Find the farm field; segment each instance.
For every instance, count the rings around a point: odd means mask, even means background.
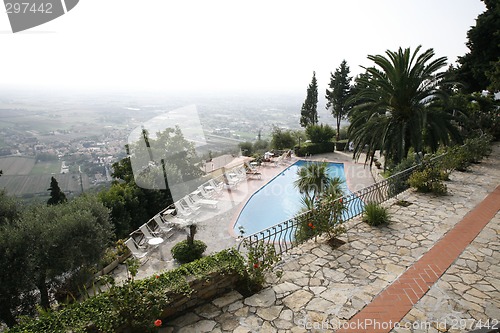
[[[0,168],[3,172],[3,176],[14,175],[29,175],[35,164],[35,159],[31,157],[11,156],[8,157],[4,157],[0,158]]]
[[[34,165],[30,173],[31,175],[48,174],[59,174],[61,170],[61,162],[59,161],[50,161],[46,162],[39,162]]]
[[[0,178],[0,188],[5,188],[10,195],[21,196],[39,194],[48,194],[48,189],[50,185],[50,180],[53,175],[64,193],[69,194],[73,193],[77,194],[81,193],[80,176],[79,174],[59,174],[55,175],[45,174],[39,174],[37,175],[2,175]],[[89,189],[89,179],[87,175],[82,174],[82,181],[84,190]]]

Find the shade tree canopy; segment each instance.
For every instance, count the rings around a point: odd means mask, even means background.
[[[460,65],[458,69],[457,78],[464,83],[463,89],[465,93],[480,92],[487,89],[491,92],[496,92],[500,91],[499,79],[500,67],[500,3],[495,0],[482,0],[486,6],[486,11],[479,15],[476,20],[476,25],[469,30],[467,34],[468,40],[466,44],[470,51],[458,59]]]
[[[85,195],[68,202],[55,205],[39,205],[27,208],[23,212],[18,218],[10,223],[0,227],[0,265],[4,268],[0,272],[0,319],[11,325],[15,323],[15,318],[22,314],[34,314],[36,305],[48,308],[51,303],[53,288],[58,281],[69,277],[84,269],[92,267],[98,263],[110,241],[113,229],[109,219],[109,210],[102,205],[94,196]]]

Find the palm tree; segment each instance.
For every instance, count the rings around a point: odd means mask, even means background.
[[[354,154],[357,159],[363,149],[368,146],[367,159],[372,158],[376,150],[380,150],[380,154],[395,164],[406,158],[411,146],[418,152],[423,151],[426,146],[435,151],[439,143],[446,144],[453,141],[461,142],[461,138],[453,122],[453,116],[441,109],[437,108],[437,100],[444,98],[443,90],[438,89],[445,74],[436,72],[446,65],[446,57],[442,57],[432,60],[434,53],[433,49],[429,49],[419,55],[420,45],[412,54],[409,49],[395,51],[386,50],[387,57],[380,55],[371,55],[367,57],[375,63],[375,67],[366,68],[366,74],[358,78],[358,83],[366,88],[359,90],[354,100],[355,106],[350,113],[351,123],[348,132],[350,137],[354,144]]]
[[[311,208],[315,200],[322,194],[326,194],[332,199],[336,199],[344,195],[344,191],[342,187],[343,181],[338,177],[329,177],[327,170],[327,162],[318,163],[312,162],[298,169],[297,174],[299,177],[294,184],[304,196],[303,201],[306,207]]]
[[[327,185],[330,180],[330,178],[327,172],[327,164],[323,162],[324,163],[316,163],[312,162],[302,167],[297,170],[297,175],[300,177],[295,181],[294,185],[298,188],[300,193],[304,195],[304,203],[310,202],[313,203],[316,197],[325,189]]]
[[[344,195],[344,190],[343,185],[344,181],[338,177],[332,177],[334,178],[330,178],[325,189],[324,194],[328,196],[332,200],[338,199]]]

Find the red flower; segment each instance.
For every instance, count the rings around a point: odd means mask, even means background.
[[[310,223],[307,225],[311,228],[314,228],[314,225],[311,223]]]
[[[255,268],[255,269],[259,267],[259,264],[258,263],[254,263],[253,267]]]
[[[343,203],[343,199],[341,197],[339,200],[340,203]]]
[[[162,321],[159,319],[157,319],[154,323],[155,326],[157,327],[161,327],[162,325]]]
[[[161,276],[158,275],[156,275],[156,279],[157,279]]]

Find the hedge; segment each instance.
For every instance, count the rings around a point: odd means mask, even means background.
[[[324,153],[329,153],[334,151],[334,143],[332,142],[325,142],[321,143],[307,143],[300,147],[296,147],[295,152],[296,156],[302,157],[306,155],[312,155]]]

